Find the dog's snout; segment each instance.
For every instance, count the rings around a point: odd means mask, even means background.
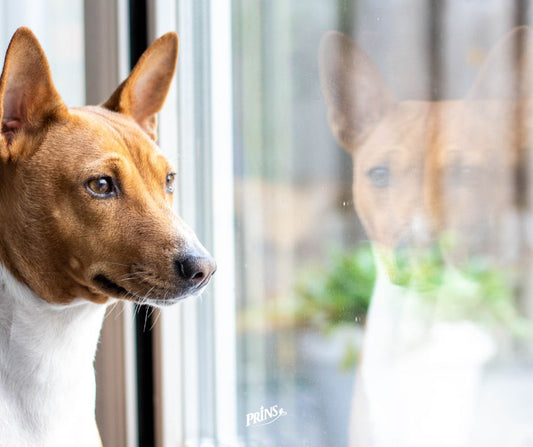
[[[175,265],[178,275],[183,279],[191,282],[195,285],[206,283],[216,270],[216,264],[213,258],[209,256],[204,256],[189,255],[175,260]]]

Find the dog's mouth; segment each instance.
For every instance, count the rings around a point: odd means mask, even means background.
[[[99,290],[112,297],[132,301],[139,304],[146,304],[156,306],[165,306],[170,305],[190,296],[195,296],[201,293],[208,281],[204,281],[200,285],[183,290],[179,290],[172,288],[163,291],[159,294],[154,292],[152,287],[148,293],[138,292],[133,292],[121,286],[103,274],[98,274],[92,279]]]
[[[166,306],[177,302],[189,297],[198,296],[205,289],[216,269],[216,264],[212,258],[202,253],[198,254],[187,254],[175,259],[170,265],[171,269],[162,268],[155,270],[149,265],[137,263],[129,264],[121,264],[122,268],[117,269],[116,265],[102,265],[93,270],[91,283],[100,292],[110,297],[127,300],[140,304],[146,304],[154,306]]]
[[[109,279],[109,278],[102,274],[98,274],[93,278],[94,282],[98,285],[99,289],[110,295],[114,297],[121,298],[126,298],[130,297],[135,298],[135,294],[133,294],[124,288]]]

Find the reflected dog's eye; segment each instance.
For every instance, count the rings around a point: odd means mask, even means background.
[[[386,166],[378,166],[369,170],[366,174],[373,186],[379,188],[387,188],[390,184],[390,169]]]
[[[86,182],[86,188],[91,195],[97,198],[109,198],[117,196],[117,189],[113,180],[110,176],[102,176],[100,177],[96,177],[91,179]]]
[[[481,182],[482,178],[482,170],[475,166],[472,166],[460,164],[455,164],[448,168],[447,177],[448,182],[452,185],[458,187],[464,186],[465,187],[470,187],[479,186]]]
[[[170,194],[174,192],[175,188],[175,179],[176,173],[172,172],[167,174],[166,180],[165,184],[166,192]]]

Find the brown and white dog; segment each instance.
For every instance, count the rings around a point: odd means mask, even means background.
[[[68,109],[54,87],[46,57],[34,35],[27,28],[20,28],[14,35],[8,48],[0,81],[0,114],[2,126],[0,141],[0,445],[7,447],[94,447],[101,444],[95,421],[95,384],[93,361],[106,304],[117,298],[155,306],[165,306],[201,292],[215,271],[215,263],[193,233],[171,209],[175,172],[156,146],[156,114],[162,107],[175,71],[178,45],[177,34],[169,33],[155,41],[141,58],[129,76],[103,105]]]
[[[520,172],[525,166],[531,123],[529,76],[528,30],[521,28],[511,33],[493,50],[474,85],[463,101],[398,101],[364,52],[348,37],[336,32],[328,33],[322,40],[320,50],[320,72],[330,126],[337,141],[353,158],[354,171],[353,192],[356,210],[374,247],[391,251],[401,248],[414,256],[446,234],[453,234],[456,239],[455,249],[443,254],[453,262],[463,262],[475,254],[501,263],[509,251],[508,224],[516,218],[524,192]],[[476,368],[493,354],[492,342],[475,324],[465,321],[452,324],[436,317],[439,302],[432,308],[421,308],[417,303],[415,292],[394,285],[378,253],[378,277],[367,319],[360,370],[356,383],[351,445],[389,447],[466,446],[474,409],[472,400],[465,399],[473,385]]]

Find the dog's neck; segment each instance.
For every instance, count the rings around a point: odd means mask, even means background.
[[[100,330],[106,306],[83,301],[64,306],[47,303],[34,294],[31,290],[16,280],[4,267],[0,265],[0,438],[3,446],[36,446],[36,440],[46,440],[46,444],[38,445],[55,447],[72,445],[72,440],[76,439],[86,443],[76,445],[98,446],[98,435],[94,421],[95,401],[95,383],[93,363]]]

